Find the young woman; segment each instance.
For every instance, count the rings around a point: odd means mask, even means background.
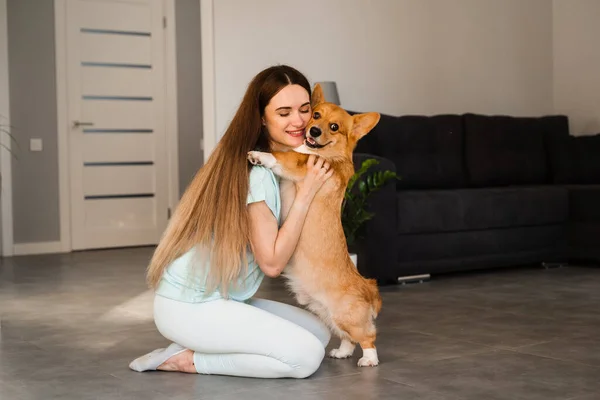
[[[173,343],[165,349],[158,349],[133,361],[129,367],[136,371],[156,370],[269,378],[293,377],[304,378],[314,373],[321,364],[330,336],[329,330],[318,318],[305,310],[281,303],[253,298],[265,275],[275,277],[280,275],[291,257],[296,246],[310,205],[317,191],[333,172],[323,160],[310,156],[308,176],[297,185],[295,198],[282,224],[279,180],[269,169],[248,164],[247,152],[255,149],[287,151],[303,144],[306,125],[311,116],[310,85],[302,74],[288,65],[270,67],[261,72],[251,81],[235,116],[207,163],[198,172],[184,194],[154,254],[147,271],[148,284],[155,289],[154,318],[159,332]]]

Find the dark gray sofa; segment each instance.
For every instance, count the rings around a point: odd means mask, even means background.
[[[376,216],[365,225],[363,237],[355,250],[359,253],[359,269],[363,275],[376,279],[382,284],[397,282],[398,277],[538,263],[563,263],[572,260],[600,261],[600,137],[573,137],[569,135],[568,120],[565,116],[523,117],[476,115],[394,116],[382,114],[379,124],[359,142],[354,155],[355,167],[367,158],[376,157],[381,163],[376,168],[395,170],[402,179],[387,186],[371,198],[369,206]]]

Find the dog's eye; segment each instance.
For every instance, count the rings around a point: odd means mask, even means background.
[[[331,124],[330,125],[330,130],[335,132],[335,130],[336,132],[339,128],[338,124],[334,123],[333,123]]]
[[[313,117],[315,119],[319,119],[321,116],[319,112],[314,112]]]

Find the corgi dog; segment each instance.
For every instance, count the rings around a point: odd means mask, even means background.
[[[349,180],[354,173],[352,155],[358,141],[379,123],[380,114],[372,112],[352,116],[339,106],[325,101],[321,86],[317,84],[313,92],[312,101],[313,114],[306,128],[306,138],[304,144],[293,151],[271,153],[254,151],[248,152],[248,159],[252,164],[265,166],[283,179],[293,182],[302,180],[306,173],[306,164],[310,154],[315,154],[325,159],[334,171],[332,176],[321,186],[310,206],[296,249],[283,274],[287,284],[299,304],[304,306],[321,318],[341,341],[339,348],[332,350],[328,356],[335,358],[351,357],[358,342],[363,352],[357,366],[377,366],[379,361],[375,345],[376,335],[375,320],[382,306],[382,300],[375,280],[365,278],[358,272],[349,255],[341,220],[342,203]],[[291,204],[291,200],[282,198],[282,204]]]

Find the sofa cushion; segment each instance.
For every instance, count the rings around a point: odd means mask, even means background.
[[[397,117],[390,115],[380,113],[380,119],[377,125],[366,135],[361,138],[357,144],[356,148],[353,152],[358,153],[363,153],[383,156],[379,150],[379,143],[381,135],[393,135],[395,131]],[[352,115],[359,113],[354,111],[347,111]]]
[[[546,136],[547,145],[551,168],[553,181],[562,184],[600,184],[600,134],[589,136],[570,136],[567,134],[554,133]]]
[[[466,177],[463,158],[463,131],[461,115],[450,115],[422,116],[412,115],[396,117],[382,114],[380,121],[374,129],[359,142],[355,151],[379,155],[389,159],[395,163],[398,175],[402,178],[397,183],[397,189],[422,189],[461,188],[466,186]]]
[[[600,184],[596,185],[571,185],[567,186],[569,193],[569,198],[570,216],[568,225],[570,256],[577,259],[600,261],[600,248],[598,240],[600,237]]]
[[[566,184],[570,182],[571,168],[569,152],[565,151],[565,146],[567,146],[569,141],[569,124],[567,116],[544,117],[544,138],[547,156],[547,163],[550,181],[554,183]]]
[[[446,264],[445,268],[437,269],[446,272],[460,270],[462,265],[472,265],[467,269],[486,268],[496,265],[513,265],[523,263],[546,261],[563,258],[566,245],[567,230],[564,224],[514,227],[479,231],[466,231],[449,233],[439,232],[416,235],[404,235],[396,237],[397,255],[399,263],[419,264],[420,270],[409,271],[401,270],[403,274],[412,273],[431,273],[430,262]]]
[[[544,130],[543,122],[538,118],[528,117],[490,116],[471,114],[464,114],[465,130],[465,158],[470,184],[475,187],[517,185],[527,185],[547,183],[548,179],[546,160],[546,153],[543,134]]]
[[[567,186],[569,194],[570,221],[579,222],[589,222],[600,223],[600,184],[596,185],[571,185]]]
[[[548,186],[512,187],[450,190],[404,191],[397,192],[398,216],[398,234],[406,234],[461,231],[552,224],[564,222],[568,217],[568,191],[564,186]]]
[[[572,156],[575,161],[574,179],[572,183],[585,184],[600,184],[600,134],[592,136],[586,136],[572,137],[571,140],[573,148]]]

